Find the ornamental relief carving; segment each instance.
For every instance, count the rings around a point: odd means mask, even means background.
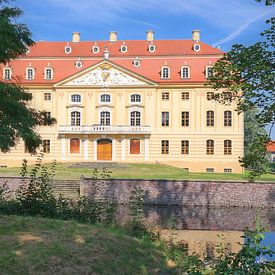
[[[103,68],[98,68],[80,77],[68,82],[64,84],[64,86],[68,86],[95,85],[104,86],[125,85],[146,85],[146,83],[145,83],[114,68],[102,67]]]

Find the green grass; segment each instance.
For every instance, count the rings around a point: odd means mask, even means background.
[[[110,174],[111,178],[124,179],[159,179],[182,180],[188,180],[192,179],[197,180],[243,180],[247,181],[247,173],[243,174],[204,173],[192,173],[186,172],[182,169],[166,165],[154,164],[128,164],[123,167],[114,168],[108,169],[112,172]],[[71,163],[59,163],[56,167],[56,179],[79,179],[82,175],[89,178],[92,174],[92,168],[70,168]],[[20,168],[16,167],[14,168],[0,168],[0,176],[19,176]],[[266,174],[257,179],[259,181],[268,181],[275,182],[275,174]]]
[[[164,274],[170,274],[165,255],[156,245],[148,241],[143,241],[127,236],[117,229],[104,227],[99,225],[81,224],[74,221],[69,221],[55,220],[40,218],[0,215],[0,274],[149,274],[156,274],[160,271]]]

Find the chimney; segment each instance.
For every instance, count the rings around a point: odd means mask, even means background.
[[[110,32],[109,41],[112,42],[116,42],[117,40],[117,32],[113,31]]]
[[[200,30],[193,30],[192,33],[192,40],[195,41],[200,41]]]
[[[72,42],[76,43],[79,42],[80,42],[80,33],[78,32],[73,32],[72,38]]]
[[[152,42],[150,41],[154,41],[154,31],[150,30],[148,30],[146,34],[147,34],[147,41]]]

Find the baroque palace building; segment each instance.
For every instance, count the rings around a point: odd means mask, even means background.
[[[171,164],[193,172],[208,172],[241,173],[242,169],[238,161],[239,157],[243,155],[243,116],[235,111],[235,103],[223,105],[212,99],[215,92],[205,85],[207,78],[212,72],[213,64],[222,57],[223,52],[200,41],[200,31],[192,31],[192,40],[154,40],[154,32],[148,30],[146,40],[117,40],[117,32],[111,32],[109,41],[80,41],[80,33],[73,33],[72,42],[37,42],[26,54],[6,65],[1,65],[2,76],[5,81],[19,80],[22,86],[34,95],[31,104],[34,108],[46,111],[48,115],[57,118],[57,124],[53,126],[41,126],[38,130],[43,140],[42,146],[47,161],[54,159],[65,162],[107,161],[122,162],[157,162]],[[18,165],[24,157],[32,161],[36,158],[28,154],[23,143],[19,143],[10,153],[0,154],[0,165]]]

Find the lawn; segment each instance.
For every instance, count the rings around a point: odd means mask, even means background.
[[[191,179],[198,180],[247,180],[247,173],[243,174],[203,173],[193,173],[187,172],[182,169],[176,167],[160,164],[120,164],[116,167],[108,168],[109,174],[111,178],[122,179],[159,179],[182,180],[189,180]],[[56,179],[79,179],[82,175],[86,177],[91,177],[92,173],[92,168],[86,167],[79,168],[71,167],[73,163],[58,163],[56,167]],[[19,176],[20,168],[16,167],[11,168],[0,168],[0,176]],[[262,181],[270,181],[275,183],[275,174],[265,174],[257,180]],[[109,164],[112,166],[114,164]]]
[[[98,225],[82,224],[72,221],[55,220],[40,218],[0,215],[0,274],[149,274],[156,274],[160,271],[164,274],[171,274],[167,266],[166,258],[161,250],[150,242],[142,241],[128,236],[116,229],[108,228]]]

